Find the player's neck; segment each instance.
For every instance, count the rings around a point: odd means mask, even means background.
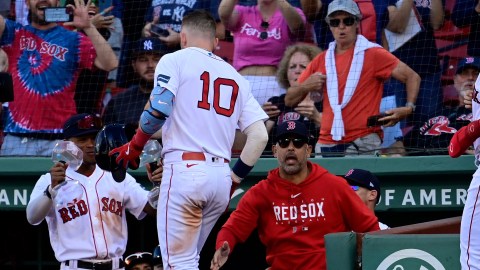
[[[92,175],[96,168],[96,165],[94,164],[88,164],[82,163],[82,164],[78,170],[76,172],[85,176],[88,177]]]
[[[281,169],[280,168],[279,173],[280,177],[294,184],[298,184],[297,185],[303,182],[308,176],[310,172],[310,170],[306,165],[304,169],[303,169],[298,173],[293,175],[289,174],[287,174]]]

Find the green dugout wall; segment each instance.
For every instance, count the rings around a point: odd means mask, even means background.
[[[370,158],[342,158],[310,159],[335,174],[342,175],[352,168],[361,168],[371,171],[378,176],[382,184],[381,200],[377,208],[377,214],[383,222],[391,226],[398,226],[460,215],[466,196],[466,192],[475,168],[473,156],[463,156],[457,159],[453,159],[447,156],[432,156],[430,157],[413,157],[391,158],[374,157]],[[47,228],[43,222],[40,226],[32,226],[27,223],[25,216],[25,208],[34,185],[40,175],[46,173],[53,164],[49,158],[0,158],[0,221],[7,227],[0,241],[0,269],[58,269],[50,247]],[[129,241],[126,253],[142,250],[149,250],[157,241],[155,221],[152,217],[140,222],[129,217]],[[254,235],[245,245],[238,248],[225,269],[263,269],[264,252]],[[249,176],[240,186],[234,196],[230,205],[230,210],[234,209],[239,200],[250,187],[266,176],[267,172],[277,166],[276,158],[261,158]],[[144,170],[130,172],[146,189],[151,187]],[[212,236],[202,253],[201,268],[211,259],[210,251],[213,247]],[[220,219],[215,229],[215,233],[228,216],[228,214]]]

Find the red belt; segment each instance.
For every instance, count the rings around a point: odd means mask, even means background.
[[[204,153],[200,152],[184,152],[182,155],[182,160],[193,160],[202,161],[206,161],[206,158]],[[224,158],[224,163],[229,163],[229,160],[225,159]],[[214,162],[216,158],[214,157],[212,157],[212,162]]]

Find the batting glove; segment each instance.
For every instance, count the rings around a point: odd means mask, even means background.
[[[480,120],[476,120],[463,127],[456,132],[452,138],[450,142],[449,149],[449,155],[454,158],[461,156],[473,143],[476,139],[480,137]]]
[[[116,163],[126,169],[129,164],[131,168],[138,168],[138,165],[137,160],[142,152],[143,148],[136,146],[133,142],[129,142],[119,147],[114,149],[109,152],[109,156],[111,156],[115,154],[119,154],[116,158]]]

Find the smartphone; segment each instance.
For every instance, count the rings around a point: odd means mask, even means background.
[[[45,19],[45,21],[50,23],[53,22],[69,22],[73,21],[73,10],[69,7],[57,7],[51,8],[53,7],[49,7],[44,9]]]
[[[97,0],[98,2],[99,12],[102,12],[109,7],[112,6],[112,0]],[[110,13],[110,12],[107,13],[101,15],[106,16],[110,15]]]
[[[168,30],[160,28],[158,25],[152,24],[150,32],[158,36],[162,36],[164,37],[169,36],[169,34]]]
[[[379,119],[384,117],[392,115],[393,114],[380,113],[382,114],[375,115],[368,117],[367,122],[367,127],[376,127],[381,126],[390,121],[388,120],[380,121]]]
[[[11,74],[6,72],[0,72],[0,102],[9,102],[14,100],[13,82]]]

